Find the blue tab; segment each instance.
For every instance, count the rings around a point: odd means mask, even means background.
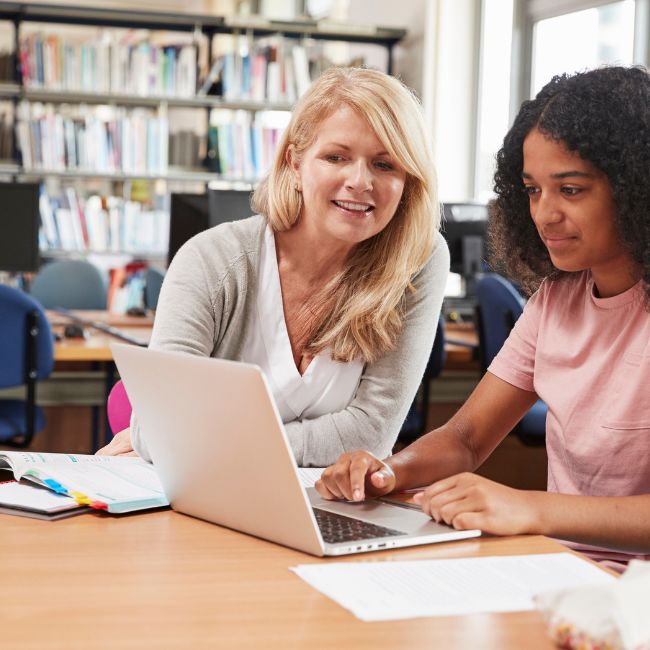
[[[59,483],[53,479],[44,479],[43,482],[47,487],[60,494],[67,494],[68,490]]]

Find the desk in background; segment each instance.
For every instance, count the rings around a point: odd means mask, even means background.
[[[45,430],[36,435],[31,450],[40,451],[91,453],[110,438],[105,417],[106,398],[115,380],[115,372],[110,345],[121,340],[91,327],[86,327],[87,338],[59,338],[54,346],[55,371],[50,379],[38,385],[38,403],[46,407],[48,423]],[[87,321],[96,322],[118,329],[123,333],[145,342],[149,342],[153,324],[153,316],[137,317],[109,313],[105,311],[72,311],[71,314]],[[47,315],[54,332],[62,337],[65,325],[74,322],[70,317],[48,310]]]
[[[54,348],[54,356],[56,362],[88,361],[113,362],[109,344],[120,341],[113,336],[87,326],[86,331],[89,337],[77,339],[64,338],[56,342]],[[88,321],[101,323],[118,329],[125,334],[139,339],[145,342],[149,341],[153,325],[153,316],[146,316],[142,317],[113,314],[103,311],[73,311],[74,315]],[[62,335],[65,325],[73,322],[70,318],[55,312],[47,312],[50,323],[57,334]]]
[[[38,394],[40,403],[47,407],[48,427],[36,436],[32,449],[39,451],[90,453],[102,438],[102,427],[92,422],[105,422],[102,416],[107,393],[114,380],[112,357],[110,345],[119,339],[88,327],[89,338],[85,339],[63,339],[55,343],[56,378],[39,386]],[[102,311],[75,311],[74,314],[87,320],[105,323],[141,340],[148,341],[152,332],[153,316],[137,317],[112,314]],[[447,359],[444,370],[465,371],[478,375],[478,364],[473,348],[446,343]],[[447,337],[472,345],[477,345],[477,335],[472,325],[449,323],[447,327]],[[62,334],[65,324],[71,320],[55,312],[48,312],[48,316],[55,332]],[[91,431],[95,432],[95,440],[91,441]]]
[[[118,341],[113,337],[88,327],[89,339],[64,339],[55,343],[55,360],[67,362],[72,361],[111,361],[110,343]],[[475,327],[471,324],[447,323],[446,328],[446,336],[455,341],[460,341],[464,345],[459,345],[452,342],[446,342],[447,362],[445,368],[478,368],[476,351],[478,346],[478,339]],[[153,316],[140,317],[117,315],[102,311],[75,311],[74,314],[86,320],[100,322],[118,329],[126,334],[146,341],[150,339],[153,322]],[[71,320],[54,312],[48,312],[48,317],[55,331],[61,334],[65,325]]]
[[[163,511],[120,516],[86,514],[53,523],[0,514],[0,564],[7,593],[0,610],[3,646],[10,648],[120,648],[159,649],[204,648],[285,650],[291,648],[453,649],[460,648],[552,650],[539,612],[492,614],[370,623],[360,621],[291,573],[287,568],[302,563],[446,558],[555,552],[567,549],[544,537],[485,538],[327,560],[323,560],[170,511]]]

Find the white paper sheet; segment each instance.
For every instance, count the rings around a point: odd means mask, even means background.
[[[315,483],[319,478],[324,468],[298,468],[299,477],[302,485],[305,487],[313,487]]]
[[[608,584],[617,579],[569,552],[548,554],[414,561],[379,561],[299,565],[290,569],[317,590],[329,597],[364,621],[392,620],[430,616],[443,616],[528,610],[534,609],[533,596],[545,591],[574,586]]]

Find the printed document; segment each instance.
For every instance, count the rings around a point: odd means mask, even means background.
[[[298,565],[291,570],[313,587],[329,597],[364,621],[392,620],[433,616],[444,616],[529,610],[534,609],[533,596],[546,591],[588,585],[601,585],[615,582],[615,578],[592,564],[570,553],[415,561],[376,561]]]

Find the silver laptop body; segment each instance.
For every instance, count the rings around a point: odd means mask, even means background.
[[[479,530],[458,531],[436,523],[419,511],[374,500],[358,503],[333,502],[322,499],[313,488],[305,489],[301,484],[286,434],[263,373],[257,366],[172,352],[155,351],[117,343],[112,345],[113,355],[167,497],[174,510],[318,556],[344,554],[462,539],[481,535]],[[337,513],[392,530],[391,534],[326,544],[317,524],[313,507],[329,512]]]

